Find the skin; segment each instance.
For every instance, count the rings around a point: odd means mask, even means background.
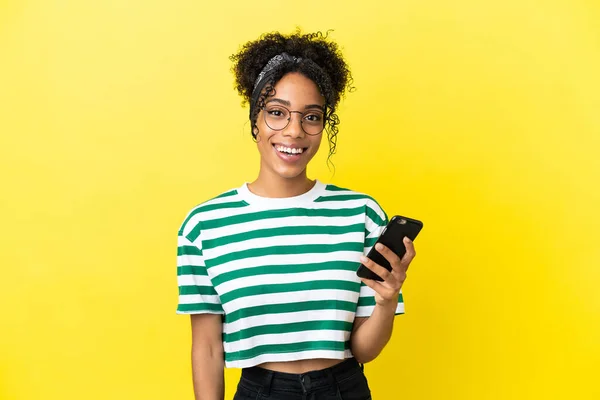
[[[257,179],[248,185],[249,189],[259,196],[275,198],[291,197],[305,193],[313,187],[316,182],[307,178],[307,165],[319,149],[323,134],[312,136],[305,133],[301,127],[300,114],[292,113],[292,119],[285,129],[278,131],[270,129],[264,122],[263,110],[257,118],[257,148],[260,154],[260,169]],[[363,279],[364,283],[375,291],[376,306],[372,315],[367,318],[356,318],[351,336],[351,346],[353,354],[359,362],[364,363],[371,361],[381,352],[391,337],[395,311],[400,290],[406,278],[406,272],[416,253],[411,241],[405,237],[406,254],[401,260],[385,246],[378,245],[377,250],[393,265],[390,272],[363,256],[362,263],[385,280],[381,282]],[[192,363],[194,386],[196,399],[223,399],[224,388],[223,369],[223,347],[221,339],[222,324],[220,315],[201,314],[191,316],[192,324]],[[324,105],[325,100],[315,83],[300,73],[287,73],[275,86],[275,94],[267,100],[267,106],[271,103],[284,104],[288,109],[303,112],[309,109]],[[328,368],[343,361],[331,359],[312,359],[287,362],[270,362],[259,365],[260,367],[276,371],[298,374],[313,370]],[[282,160],[273,145],[280,145],[305,149],[302,154],[294,163]]]
[[[260,169],[257,179],[249,185],[249,190],[258,195],[268,197],[289,197],[299,195],[308,191],[316,183],[307,177],[307,165],[318,151],[321,143],[323,134],[315,135],[307,135],[303,130],[300,123],[300,114],[292,113],[292,120],[284,130],[276,131],[269,128],[265,123],[263,112],[262,110],[257,117],[257,147],[260,154]],[[280,104],[291,110],[303,111],[317,108],[312,105],[323,107],[325,100],[321,95],[315,83],[300,73],[288,73],[275,86],[275,95],[266,100],[266,106]],[[299,161],[294,163],[288,163],[280,159],[273,145],[282,145],[300,147],[305,149]]]

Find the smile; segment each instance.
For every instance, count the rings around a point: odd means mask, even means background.
[[[305,152],[308,148],[298,147],[290,147],[278,144],[274,144],[273,147],[274,150],[280,159],[286,162],[290,162],[294,163],[302,159]]]
[[[275,149],[276,150],[281,153],[290,155],[302,154],[306,149],[307,148],[289,147],[288,147],[280,145],[275,144],[277,145],[273,145]]]

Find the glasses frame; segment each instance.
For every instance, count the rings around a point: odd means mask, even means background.
[[[317,133],[308,133],[305,129],[303,123],[305,115],[315,111],[316,110],[312,110],[303,112],[299,111],[291,110],[283,105],[277,104],[276,108],[282,108],[288,111],[289,115],[286,125],[282,128],[276,129],[271,127],[267,121],[267,110],[265,105],[262,109],[263,113],[263,118],[266,125],[269,129],[276,131],[282,131],[286,129],[290,125],[292,118],[292,113],[297,113],[301,115],[300,121],[301,127],[304,133],[310,136],[316,136],[322,134],[325,129],[326,121],[326,113],[322,110],[318,110],[322,115],[322,126],[321,130]]]

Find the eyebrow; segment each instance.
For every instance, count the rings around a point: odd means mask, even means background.
[[[288,107],[291,107],[291,103],[288,101],[283,99],[277,98],[271,98],[265,103],[267,104],[271,102],[274,102],[279,103]],[[316,108],[317,108],[322,111],[324,111],[324,107],[322,105],[316,104],[309,104],[304,107],[305,110]]]

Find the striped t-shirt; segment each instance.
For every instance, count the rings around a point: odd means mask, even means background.
[[[264,363],[320,358],[341,359],[352,357],[349,342],[354,318],[371,316],[375,305],[374,292],[360,281],[356,274],[360,256],[367,253],[387,223],[387,216],[375,200],[366,195],[317,181],[312,189],[299,196],[284,198],[264,198],[250,192],[246,184],[195,207],[188,215],[179,230],[177,266],[179,291],[178,314],[209,313],[222,314],[225,363],[226,367],[245,368]],[[404,313],[404,304],[400,294],[396,314]]]

